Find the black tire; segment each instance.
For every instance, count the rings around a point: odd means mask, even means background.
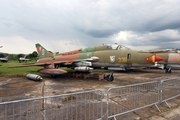
[[[168,69],[166,67],[165,72],[166,73],[168,73]]]
[[[107,76],[107,81],[113,81],[114,79],[115,78],[111,75],[107,75],[106,78]]]
[[[170,70],[167,68],[166,67],[165,73],[169,73],[170,75],[171,72],[171,68]]]
[[[57,78],[57,75],[51,75],[52,78]]]

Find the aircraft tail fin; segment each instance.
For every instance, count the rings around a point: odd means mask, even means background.
[[[37,42],[36,47],[39,58],[49,57],[53,56],[53,53],[51,53],[48,51],[42,46],[38,43]]]

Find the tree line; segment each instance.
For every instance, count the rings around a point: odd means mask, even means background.
[[[21,57],[25,57],[26,55],[26,59],[35,60],[36,60],[38,55],[36,51],[33,51],[33,52],[27,55],[23,54],[12,54],[4,53],[0,53],[0,58],[4,58],[4,57],[8,56],[8,59],[11,60],[17,60]]]

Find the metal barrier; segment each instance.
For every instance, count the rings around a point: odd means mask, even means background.
[[[165,102],[166,103],[169,108],[171,108],[167,102],[165,101],[167,101],[176,97],[180,96],[180,77],[177,77],[177,78],[162,80],[161,83],[161,96],[160,103],[161,103]]]
[[[159,103],[159,85],[157,81],[153,82],[150,82],[138,84],[123,86],[122,87],[110,88],[107,93],[107,118],[112,118],[117,119],[115,117],[119,115],[121,115],[127,113],[144,108],[146,107],[155,105],[159,111],[160,111],[156,104]]]
[[[79,120],[97,119],[102,117],[103,106],[102,101],[103,94],[102,91],[98,90],[91,90],[93,91],[88,91],[75,93],[59,95],[54,96],[37,98],[21,100],[16,101],[6,102],[0,103],[0,119],[6,119],[4,120],[11,119],[25,120],[23,119],[30,120],[70,120],[74,119]]]
[[[120,115],[127,113],[147,107],[155,105],[157,109],[161,112],[156,104],[164,102],[170,107],[166,101],[174,98],[180,96],[180,77],[171,79],[162,80],[160,85],[157,81],[137,84],[130,85],[112,88],[108,89],[107,94],[107,103],[108,104],[104,104],[104,108],[107,105],[107,109],[103,110],[103,98],[103,94],[101,90],[95,90],[66,94],[53,96],[37,98],[21,100],[6,102],[0,103],[0,119],[15,119],[22,120],[26,119],[35,120],[64,120],[84,120],[105,119],[105,117],[110,118],[115,118]],[[106,113],[103,117],[103,112],[107,112]]]

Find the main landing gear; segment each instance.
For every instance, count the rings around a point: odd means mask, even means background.
[[[52,74],[51,77],[53,78],[57,78],[57,75]]]
[[[166,68],[165,71],[165,73],[171,73],[171,66],[170,68]]]
[[[114,79],[113,75],[113,71],[111,71],[111,74],[106,76],[108,82],[109,81],[113,81]]]

